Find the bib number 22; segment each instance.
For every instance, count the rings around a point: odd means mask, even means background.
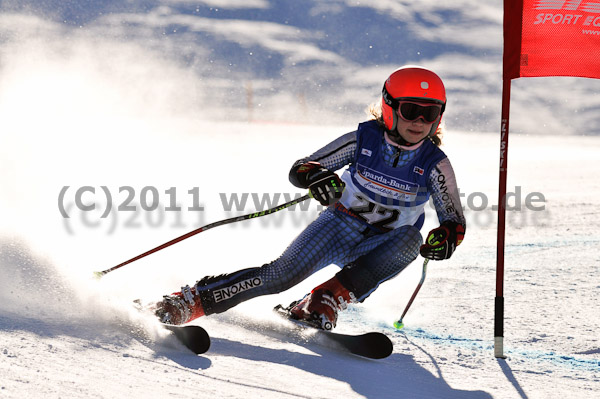
[[[370,201],[369,199],[358,194],[355,198],[354,205],[349,209],[355,214],[368,223],[380,229],[387,230],[393,229],[392,224],[399,219],[400,211],[396,209],[391,209]]]

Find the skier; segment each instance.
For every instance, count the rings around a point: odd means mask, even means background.
[[[246,300],[262,295],[279,293],[296,285],[317,271],[333,263],[342,268],[334,277],[315,288],[302,299],[291,304],[288,309],[293,318],[313,321],[325,330],[335,327],[339,310],[344,310],[349,303],[362,302],[382,283],[396,276],[420,255],[426,258],[437,260],[449,259],[463,238],[466,227],[454,173],[449,160],[440,148],[443,129],[440,124],[446,104],[445,86],[438,75],[425,67],[405,66],[393,72],[385,82],[380,105],[369,107],[374,119],[359,124],[357,130],[340,137],[308,157],[293,163],[289,176],[291,183],[298,187],[308,189],[313,197],[327,208],[294,240],[278,259],[262,266],[240,270],[233,273],[206,277],[174,294],[166,295],[156,305],[155,313],[164,324],[183,324],[202,316],[223,312]],[[424,208],[431,195],[441,225],[429,233],[423,245],[420,230],[424,222]],[[334,172],[348,165],[341,178]]]

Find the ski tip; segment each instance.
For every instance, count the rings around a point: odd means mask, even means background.
[[[373,359],[382,359],[392,355],[394,347],[391,339],[385,334],[378,332],[371,332],[355,337],[358,339],[355,345],[349,346],[350,351],[355,354]]]
[[[386,335],[380,332],[379,339],[379,349],[375,355],[375,352],[373,358],[380,359],[386,358],[392,354],[394,349],[393,343],[390,338]],[[378,333],[373,333],[376,334]]]
[[[211,343],[210,337],[204,328],[196,325],[184,325],[178,326],[160,323],[168,330],[171,331],[182,344],[197,355],[205,353],[210,349]]]

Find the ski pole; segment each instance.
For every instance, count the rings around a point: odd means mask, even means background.
[[[426,258],[423,263],[422,275],[419,283],[417,287],[409,301],[404,311],[401,316],[398,320],[393,323],[394,327],[399,330],[404,327],[403,320],[404,317],[412,304],[424,282],[426,276],[427,266],[429,260],[430,259]]]
[[[206,230],[223,225],[264,216],[283,210],[306,200],[312,197],[310,193],[293,200],[267,210],[256,212],[249,214],[235,217],[215,222],[199,228],[185,234],[167,242],[159,246],[134,257],[111,268],[101,271],[94,272],[94,275],[99,279],[103,276],[126,265],[165,248],[184,240]]]

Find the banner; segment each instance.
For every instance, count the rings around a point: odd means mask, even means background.
[[[600,0],[591,1],[583,0],[504,0],[504,79],[512,79],[520,77],[565,76],[600,78]]]

